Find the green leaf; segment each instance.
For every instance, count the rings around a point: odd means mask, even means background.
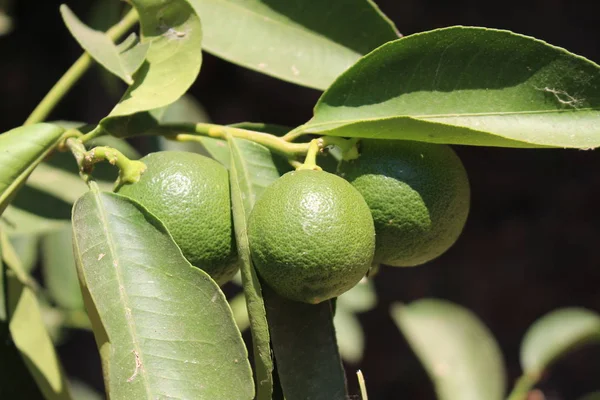
[[[46,163],[41,163],[32,173],[27,180],[27,186],[46,193],[69,204],[72,204],[87,191],[87,185],[79,176],[50,165]],[[36,201],[41,200],[37,197]]]
[[[372,280],[364,279],[356,285],[354,287],[337,298],[337,307],[342,307],[353,312],[365,312],[374,308],[377,303],[377,297]]]
[[[500,350],[491,333],[473,313],[463,307],[443,300],[431,299],[423,299],[407,305],[395,304],[391,309],[392,317],[425,368],[434,384],[439,400],[482,400],[499,400],[505,397],[506,375]]]
[[[81,46],[92,58],[106,69],[123,80],[128,84],[133,84],[132,74],[140,68],[143,62],[148,48],[148,44],[138,44],[135,38],[130,37],[123,42],[124,46],[118,46],[103,32],[92,29],[79,20],[75,14],[71,11],[67,5],[63,4],[60,8],[61,15],[65,24],[73,36]]]
[[[536,39],[506,31],[471,27],[451,27],[409,36],[384,45],[363,58],[348,70],[323,94],[315,108],[313,119],[298,130],[302,132],[352,137],[414,140],[437,143],[513,147],[557,147],[592,148],[600,146],[600,68],[592,62]]]
[[[197,398],[232,400],[253,398],[252,374],[241,335],[233,320],[231,310],[217,284],[206,273],[188,263],[162,223],[137,203],[122,196],[110,193],[101,193],[95,188],[75,203],[73,214],[74,246],[78,271],[86,306],[103,362],[107,394],[114,399]]]
[[[338,301],[334,318],[334,323],[339,350],[342,358],[347,362],[353,364],[357,364],[362,360],[364,349],[364,335],[362,327],[359,320],[353,312],[341,306],[340,302]]]
[[[204,47],[207,51],[225,59],[243,66],[293,83],[318,89],[325,89],[341,73],[365,54],[386,42],[398,38],[399,34],[391,21],[384,16],[371,0],[330,0],[325,2],[320,0],[290,1],[264,0],[241,1],[237,0],[190,0],[202,18],[205,32]]]
[[[600,317],[597,313],[581,308],[564,308],[550,312],[536,321],[528,330],[524,337],[521,347],[521,365],[526,375],[538,376],[557,359],[572,350],[588,343],[600,341]]]
[[[23,210],[13,206],[9,206],[0,218],[0,227],[9,235],[38,234],[56,230],[68,223],[66,221],[47,219]]]
[[[210,122],[210,118],[202,106],[193,96],[186,94],[173,103],[168,106],[163,108],[162,116],[160,118],[160,123],[189,123]],[[210,156],[210,154],[201,143],[195,142],[179,142],[161,137],[159,137],[161,150],[180,151],[188,151]],[[223,142],[221,147],[226,147],[226,144]],[[204,138],[201,138],[203,144]]]
[[[43,265],[42,272],[46,289],[54,302],[61,308],[69,310],[83,310],[83,300],[77,275],[77,271],[73,254],[72,235],[72,228],[67,225],[59,230],[47,234],[42,237],[41,244],[42,242]]]
[[[337,345],[333,321],[332,304],[330,300],[315,305],[291,301],[278,295],[265,284],[263,290],[277,369],[281,384],[286,400],[344,400],[348,398],[345,376]]]
[[[11,130],[0,135],[0,215],[3,213],[17,191],[25,181],[34,168],[45,158],[58,142],[63,132],[62,128],[49,124],[43,123],[20,127]]]
[[[61,365],[43,321],[40,306],[34,292],[29,286],[24,284],[23,267],[18,259],[7,238],[3,234],[2,241],[2,254],[7,266],[12,273],[7,275],[9,330],[12,340],[20,353],[27,368],[46,399],[51,400],[67,400],[71,399],[65,374],[63,373]]]
[[[135,126],[152,127],[155,122],[144,112],[171,104],[184,94],[195,80],[199,72],[202,59],[200,50],[202,42],[202,31],[199,17],[186,0],[132,0],[131,4],[136,8],[140,19],[142,43],[149,45],[145,61],[139,70],[133,76],[134,81],[121,100],[106,118],[101,121],[101,126],[115,136],[128,136],[135,133]]]
[[[267,320],[261,286],[256,272],[252,264],[247,233],[247,220],[256,198],[262,192],[264,180],[275,181],[279,176],[275,167],[271,161],[269,150],[253,142],[229,137],[228,142],[231,155],[230,168],[230,177],[233,217],[238,254],[242,262],[240,269],[253,340],[256,378],[257,400],[270,400],[273,392],[273,362],[271,355],[269,328]],[[255,162],[262,157],[263,163]],[[257,183],[257,177],[261,177],[261,181]]]
[[[14,235],[7,235],[26,273],[31,273],[37,263],[39,254],[38,250],[39,238],[37,234],[18,234]]]

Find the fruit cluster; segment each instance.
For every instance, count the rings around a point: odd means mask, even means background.
[[[315,304],[338,296],[353,287],[367,274],[370,268],[381,264],[393,266],[415,266],[434,259],[450,248],[460,235],[468,215],[470,194],[467,173],[458,157],[449,146],[406,141],[362,140],[360,144],[360,157],[351,161],[342,161],[334,173],[310,170],[298,170],[286,173],[265,190],[254,206],[248,222],[248,236],[252,259],[261,278],[279,294],[293,300]],[[227,169],[215,161],[194,153],[166,151],[148,155],[141,160],[149,167],[137,183],[123,186],[119,192],[136,200],[163,222],[191,264],[204,270],[220,285],[232,278],[239,267],[233,230]]]

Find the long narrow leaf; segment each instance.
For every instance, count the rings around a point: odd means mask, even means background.
[[[252,208],[256,193],[255,187],[250,180],[259,176],[248,169],[248,162],[253,162],[262,167],[263,179],[277,179],[279,175],[273,164],[269,164],[270,152],[262,146],[249,142],[229,137],[228,141],[231,156],[230,167],[230,175],[233,215],[238,253],[242,262],[241,269],[242,282],[250,321],[253,340],[257,386],[257,400],[270,400],[273,392],[273,361],[271,355],[270,339],[269,330],[261,287],[257,274],[252,264],[247,233],[247,219]],[[261,153],[264,164],[258,164],[259,158],[257,157],[253,160],[243,159],[248,155],[244,148],[261,146],[254,154]]]

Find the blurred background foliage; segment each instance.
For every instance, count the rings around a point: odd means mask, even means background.
[[[499,342],[507,364],[510,384],[519,376],[519,347],[526,329],[539,317],[558,307],[581,306],[600,312],[600,257],[595,247],[600,237],[600,177],[600,158],[597,151],[527,150],[492,148],[455,147],[469,173],[472,189],[472,209],[464,234],[447,254],[422,267],[406,269],[383,267],[373,282],[362,284],[338,301],[335,323],[340,333],[339,343],[350,374],[359,367],[365,375],[371,399],[434,399],[434,393],[428,377],[389,316],[390,304],[430,297],[444,298],[471,309],[491,330]],[[44,182],[76,167],[69,155],[58,155],[42,167],[15,200],[17,205],[55,220],[40,220],[14,209],[7,211],[7,221],[20,221],[18,230],[5,227],[24,267],[43,283],[49,298],[45,317],[67,371],[74,380],[79,399],[95,399],[102,390],[100,364],[92,334],[85,330],[86,323],[70,257],[69,231],[70,199],[41,193],[35,182]],[[449,25],[473,25],[507,29],[531,35],[600,63],[600,4],[590,1],[528,0],[487,3],[472,0],[449,2],[438,0],[377,0],[379,5],[405,35]],[[0,132],[20,125],[51,86],[82,52],[61,22],[56,0],[0,0]],[[185,100],[171,110],[170,119],[210,120],[220,124],[254,121],[296,126],[308,120],[320,92],[272,79],[205,54],[200,77]],[[569,400],[600,388],[600,345],[571,353],[552,367],[539,385],[548,400]],[[52,115],[51,119],[96,122],[108,113],[124,89],[122,83],[96,66],[83,78]],[[116,0],[78,0],[68,3],[75,13],[96,29],[106,29],[120,17],[124,3]],[[126,151],[143,154],[162,148],[174,148],[174,144],[154,138],[132,140]],[[241,327],[248,326],[238,287],[233,283],[225,287]],[[80,193],[86,188],[81,182],[60,180],[60,192]],[[106,181],[114,179],[115,171],[105,165],[99,167],[96,176]],[[355,380],[350,378],[351,393],[357,393]],[[26,227],[36,227],[34,236]]]

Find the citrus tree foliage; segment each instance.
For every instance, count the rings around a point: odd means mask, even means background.
[[[446,252],[463,229],[469,206],[469,186],[462,163],[446,145],[594,149],[600,145],[600,67],[592,61],[534,38],[503,30],[475,27],[447,27],[404,37],[372,0],[289,1],[281,0],[130,0],[121,20],[105,32],[91,28],[65,4],[59,14],[84,53],[22,124],[0,135],[0,362],[7,373],[0,375],[0,398],[76,399],[88,392],[65,375],[54,346],[65,339],[65,327],[93,330],[101,360],[106,394],[113,400],[178,398],[185,399],[366,399],[368,386],[359,373],[360,395],[348,392],[346,366],[359,362],[364,352],[364,335],[357,315],[377,305],[373,281],[381,268],[421,264]],[[503,357],[492,333],[475,313],[443,299],[421,299],[409,304],[393,304],[389,314],[428,373],[439,399],[525,399],[553,363],[571,350],[600,339],[600,316],[592,310],[565,307],[543,316],[525,333],[521,350],[522,377],[513,385],[507,379]],[[186,93],[200,74],[203,51],[274,78],[322,91],[311,119],[294,128],[260,122],[213,125],[199,103]],[[224,240],[232,242],[239,295],[228,300],[223,292],[218,272],[204,271],[200,261],[189,259],[189,236],[204,246],[215,235],[214,224],[200,224],[206,213],[182,211],[173,223],[167,202],[128,198],[129,185],[144,185],[147,166],[138,151],[122,138],[136,136],[158,137],[160,149],[200,153],[223,172],[200,190],[189,189],[190,171],[181,168],[153,180],[156,199],[182,199],[177,208],[198,206],[219,187],[224,208],[211,213],[228,227]],[[50,112],[94,62],[126,86],[119,101],[99,122],[89,124],[71,121],[45,122]],[[315,176],[326,185],[319,188],[308,181],[299,187],[270,186],[284,176]],[[280,264],[278,279],[268,279],[266,272],[275,253]],[[121,6],[113,1],[104,9],[118,15]],[[360,186],[366,170],[378,178]],[[249,328],[250,353],[240,333]],[[400,148],[420,149],[407,157]],[[395,203],[400,194],[411,207]],[[353,224],[359,211],[365,223]],[[422,171],[436,178],[433,186]],[[369,153],[369,145],[383,150]],[[43,287],[33,276],[43,276]],[[286,213],[292,205],[301,211]]]

